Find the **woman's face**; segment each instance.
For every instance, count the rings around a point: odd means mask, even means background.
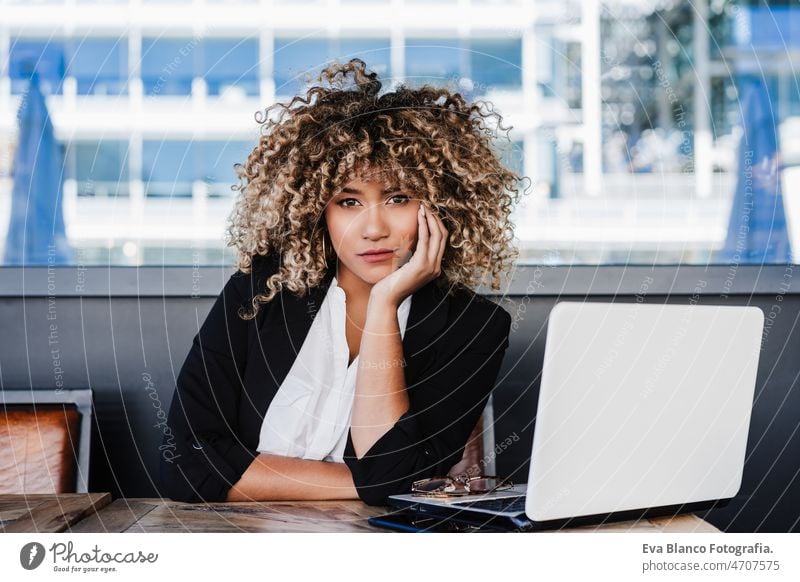
[[[325,220],[338,260],[337,280],[341,281],[349,279],[352,274],[371,286],[397,269],[409,258],[416,245],[418,233],[418,217],[419,199],[412,199],[408,193],[394,188],[387,188],[383,182],[358,179],[348,183],[330,200],[325,210]],[[390,249],[390,253],[369,257],[362,254],[375,249]]]

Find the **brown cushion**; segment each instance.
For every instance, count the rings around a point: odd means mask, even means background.
[[[75,492],[75,470],[77,454],[80,415],[74,405],[9,405],[0,410],[0,493],[7,494],[64,493]]]

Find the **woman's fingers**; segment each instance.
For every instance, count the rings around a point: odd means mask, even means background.
[[[427,257],[429,267],[433,270],[438,269],[436,262],[442,237],[441,231],[438,226],[438,219],[430,206],[426,205],[426,210],[427,226],[430,232],[430,239]]]
[[[435,271],[441,271],[441,263],[446,246],[448,233],[446,228],[443,223],[440,216],[434,212],[430,212],[432,224],[431,229],[436,233],[431,238],[431,247],[430,251],[432,264]]]
[[[428,251],[429,237],[429,232],[425,209],[423,201],[420,201],[420,206],[418,212],[418,240],[415,254],[421,257],[417,260],[424,262],[426,259]]]
[[[425,273],[441,274],[441,264],[446,247],[448,232],[441,219],[432,209],[427,202],[421,200],[418,212],[418,237],[417,246],[414,256],[419,257],[414,260]]]

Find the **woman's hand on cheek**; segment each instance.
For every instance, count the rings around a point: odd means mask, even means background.
[[[371,296],[387,300],[395,305],[399,305],[406,297],[437,277],[441,274],[441,262],[447,242],[448,232],[440,218],[433,213],[427,203],[421,202],[417,217],[418,221],[418,236],[416,249],[410,259],[396,270],[375,284],[371,291]]]

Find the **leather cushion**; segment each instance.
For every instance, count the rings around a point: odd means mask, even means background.
[[[9,405],[0,410],[0,494],[70,493],[75,491],[75,473],[80,415],[74,405]]]

